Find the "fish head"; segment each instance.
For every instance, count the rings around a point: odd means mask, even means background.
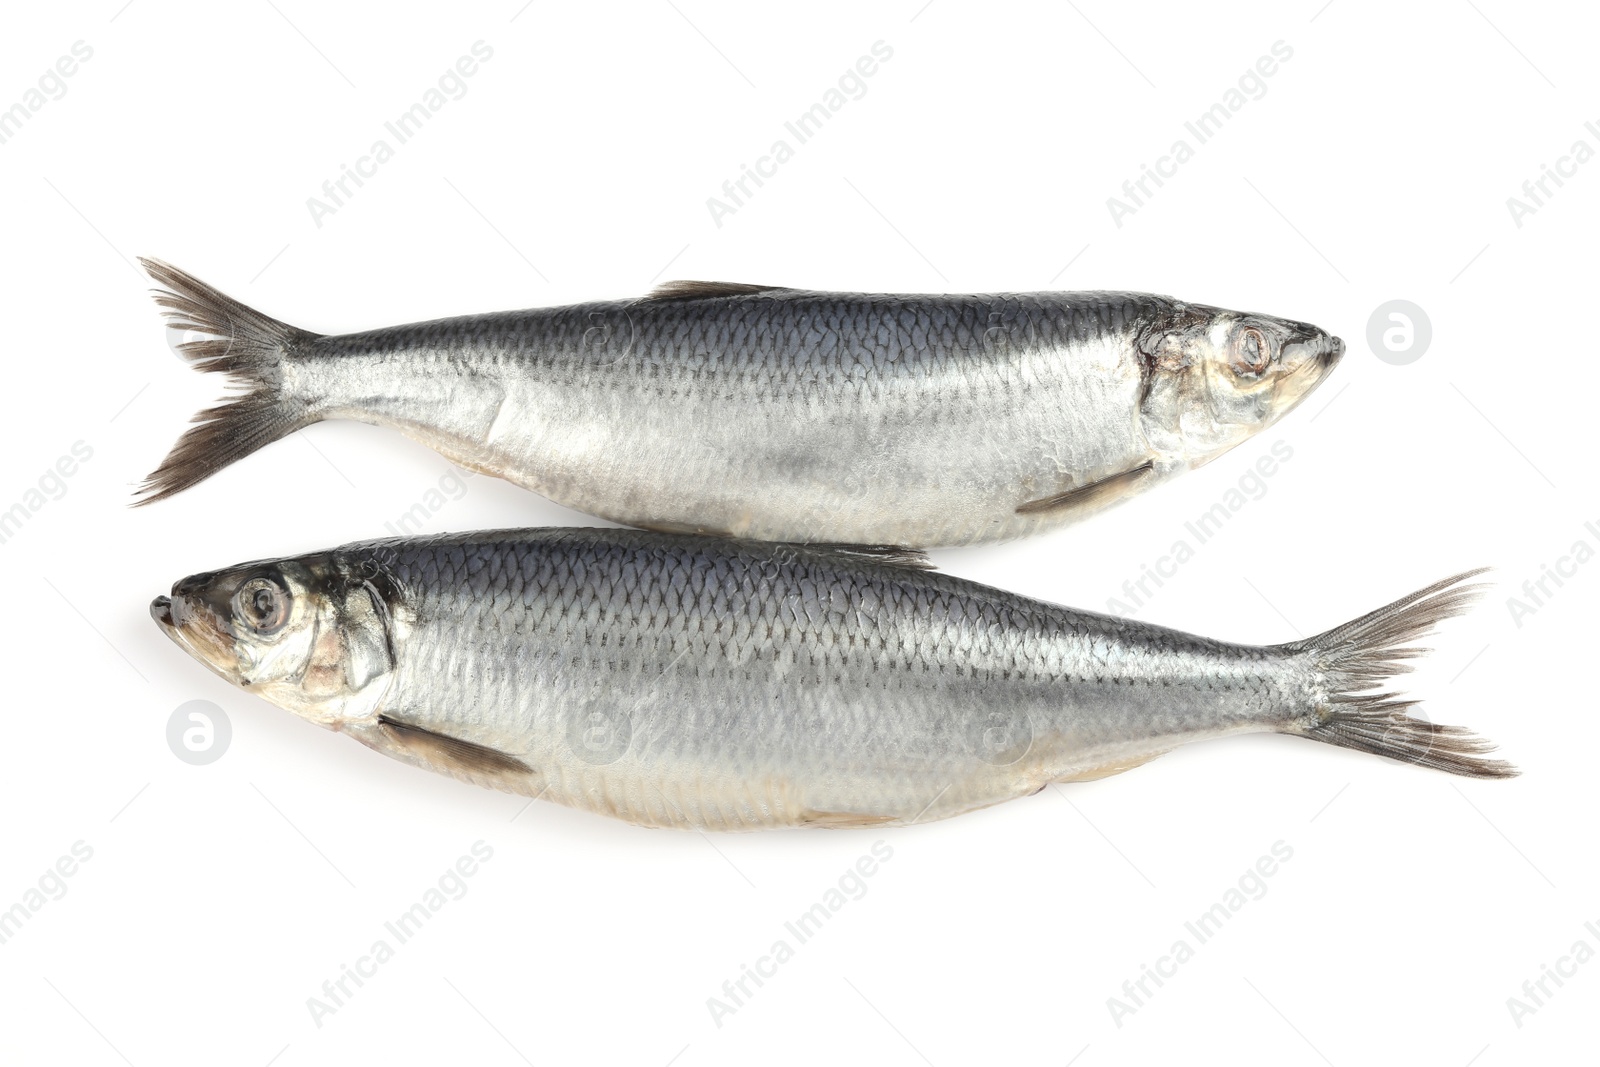
[[[1178,304],[1140,336],[1144,380],[1140,414],[1148,439],[1165,457],[1194,467],[1214,459],[1293,410],[1328,375],[1344,353],[1344,342],[1311,324],[1259,314],[1237,312],[1201,305]]]
[[[150,608],[153,619],[172,640],[220,677],[285,709],[330,728],[374,717],[395,663],[389,632],[389,615],[379,590],[328,555],[295,559],[260,561],[186,577],[173,585],[171,595],[154,598]]]

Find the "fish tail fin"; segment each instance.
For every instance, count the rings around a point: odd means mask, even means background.
[[[304,401],[284,394],[283,362],[291,351],[317,337],[258,312],[171,265],[142,257],[139,263],[162,288],[154,290],[156,303],[163,308],[169,327],[209,336],[177,345],[178,353],[198,371],[227,373],[230,386],[240,390],[209,409],[201,411],[158,468],[139,486],[137,506],[172,496],[260,448],[318,420]]]
[[[1419,701],[1404,699],[1384,688],[1393,676],[1412,670],[1405,661],[1424,655],[1428,650],[1408,645],[1443,620],[1461,615],[1486,587],[1480,584],[1462,584],[1485,572],[1481,569],[1455,575],[1315,637],[1280,647],[1308,663],[1323,695],[1312,713],[1284,725],[1280,730],[1323,742],[1475,778],[1510,778],[1520,773],[1508,762],[1484,758],[1496,745],[1463,727],[1436,724],[1408,713]]]

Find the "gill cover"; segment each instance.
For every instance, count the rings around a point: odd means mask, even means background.
[[[369,559],[353,569],[335,554],[264,562],[190,576],[175,584],[171,598],[157,598],[151,612],[163,629],[183,648],[223,678],[305,718],[328,726],[375,718],[395,664],[390,612],[382,589],[380,569]]]
[[[361,569],[373,574],[354,573],[346,562],[335,557],[309,569],[315,577],[317,607],[313,623],[315,629],[305,667],[296,680],[307,705],[289,709],[327,725],[374,717],[396,660],[390,631],[392,623],[386,600],[375,582],[376,570],[368,560]],[[272,697],[282,705],[289,693]]]
[[[388,674],[394,668],[394,654],[390,636],[390,618],[381,595],[371,582],[363,582],[350,589],[345,598],[339,628],[345,639],[345,677],[348,688],[353,691],[363,690],[375,680]]]

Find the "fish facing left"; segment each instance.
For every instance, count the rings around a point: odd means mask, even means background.
[[[1514,769],[1482,755],[1493,746],[1463,729],[1416,719],[1385,684],[1417,654],[1413,639],[1464,608],[1478,588],[1452,577],[1314,638],[1269,647],[1219,642],[1132,620],[1074,611],[930,571],[920,553],[835,546],[806,546],[623,530],[543,529],[376,541],[190,576],[150,605],[154,618],[174,641],[221,677],[284,708],[405,762],[489,787],[560,802],[644,825],[716,830],[902,825],[946,817],[1040,791],[1046,784],[1098,778],[1136,766],[1187,742],[1247,732],[1282,732],[1475,777],[1509,777]]]

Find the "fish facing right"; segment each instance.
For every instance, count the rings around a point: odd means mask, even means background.
[[[921,554],[882,549],[777,544],[627,530],[562,528],[385,540],[192,575],[150,605],[154,620],[188,654],[244,690],[401,761],[491,788],[539,797],[644,825],[712,830],[903,825],[944,818],[1066,783],[1117,774],[1189,742],[1251,732],[1284,733],[1473,777],[1500,778],[1517,773],[1469,731],[1416,718],[1386,684],[1421,652],[1411,642],[1474,598],[1473,572],[1442,581],[1312,638],[1272,646],[1229,644],[1137,621],[1066,609],[928,570]]]
[[[1071,523],[1216,458],[1291,411],[1326,377],[1344,350],[1342,341],[1307,323],[1136,293],[886,294],[838,293],[730,283],[671,282],[642,298],[468,316],[340,335],[319,335],[273,320],[168,264],[145,260],[173,326],[206,336],[179,347],[199,370],[225,372],[245,391],[201,415],[143,486],[147,502],[176,493],[301,427],[326,419],[348,419],[394,428],[469,469],[495,474],[577,510],[635,527],[780,541],[870,543],[924,548],[1011,539]]]

